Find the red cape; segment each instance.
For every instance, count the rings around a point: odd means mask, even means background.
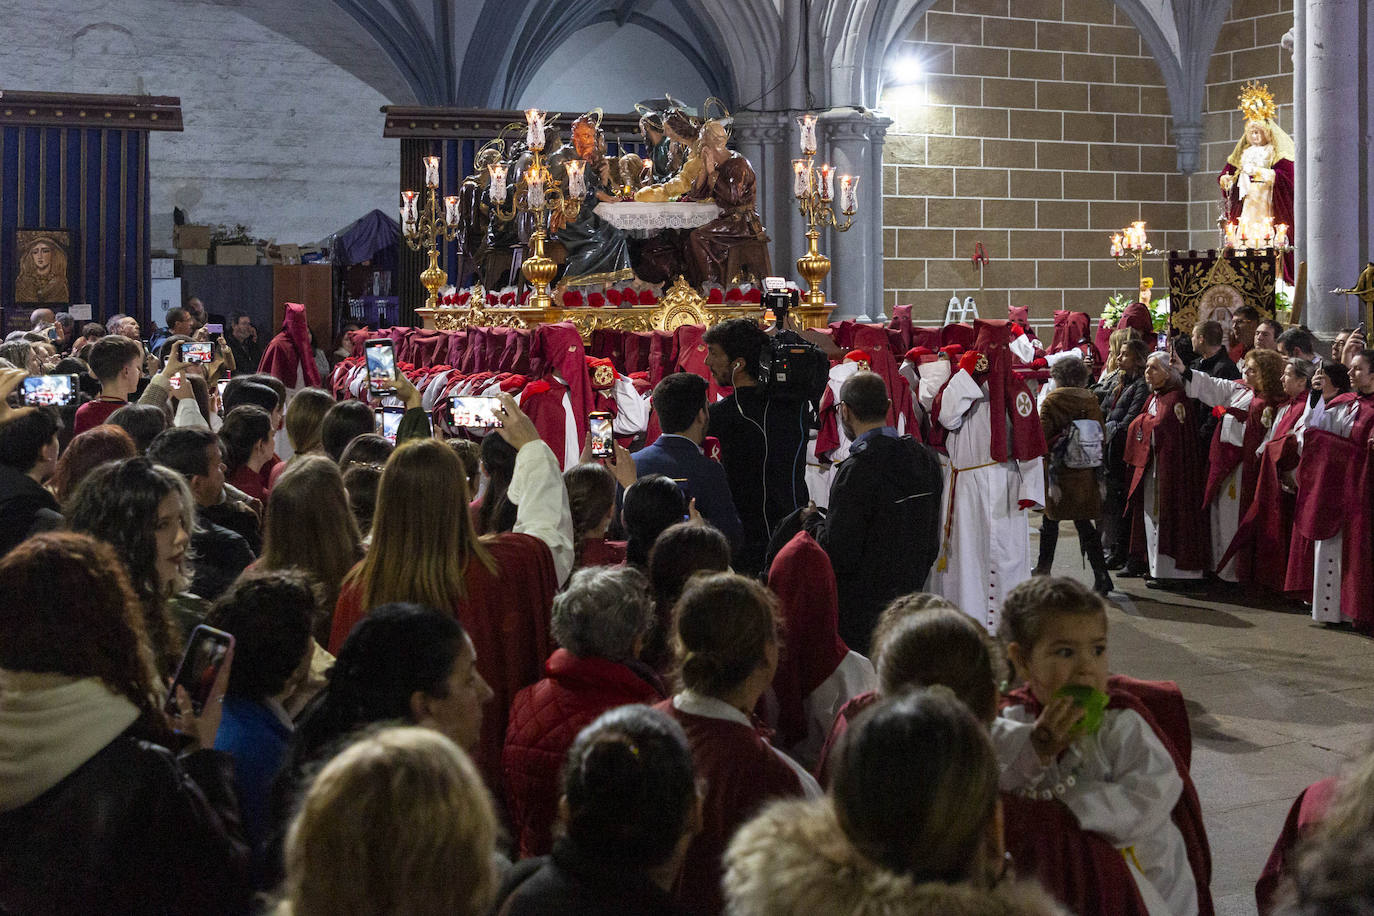
[[[1009,346],[1012,334],[1011,323],[1006,320],[977,319],[974,324],[975,336],[972,347],[987,358],[989,366],[987,377],[991,415],[991,457],[998,462],[1013,460],[1030,460],[1046,455],[1047,448],[1034,397],[1025,382],[1012,372],[1013,358]]]
[[[1237,573],[1240,581],[1252,581],[1278,592],[1292,590],[1298,572],[1297,582],[1302,580],[1301,563],[1296,571],[1289,567],[1295,500],[1294,494],[1285,491],[1281,483],[1283,475],[1297,465],[1299,446],[1292,430],[1305,409],[1302,398],[1290,402],[1274,431],[1273,437],[1260,454],[1254,473],[1254,490],[1234,538],[1225,555],[1217,563],[1218,568],[1224,567],[1233,555],[1237,557]],[[1309,555],[1306,571],[1307,590],[1311,588],[1311,564]]]
[[[1255,888],[1257,906],[1260,916],[1268,916],[1273,911],[1279,886],[1297,860],[1295,855],[1298,844],[1309,835],[1322,821],[1339,785],[1338,779],[1329,778],[1310,785],[1295,799]]]
[[[1208,461],[1208,475],[1203,499],[1204,505],[1211,506],[1219,494],[1221,485],[1234,469],[1241,466],[1240,513],[1244,517],[1254,491],[1258,466],[1257,450],[1267,431],[1263,421],[1265,411],[1268,410],[1271,425],[1280,405],[1255,395],[1244,415],[1243,443],[1239,448],[1222,441],[1222,423],[1218,423],[1214,429]],[[1218,563],[1218,569],[1224,564]]]
[[[302,377],[306,386],[320,388],[321,380],[311,347],[304,306],[294,303],[287,303],[285,317],[282,329],[268,344],[259,363],[258,371],[278,378],[287,388],[295,389]]]
[[[1203,505],[1203,460],[1197,434],[1197,421],[1193,403],[1180,388],[1151,395],[1146,407],[1128,427],[1124,462],[1135,469],[1128,493],[1133,512],[1143,512],[1143,489],[1140,485],[1153,456],[1161,507],[1159,523],[1159,551],[1175,559],[1177,566],[1184,570],[1207,569],[1209,560],[1209,521]],[[1157,403],[1156,416],[1150,416],[1150,401]],[[1143,540],[1137,552],[1133,543],[1133,553],[1144,553]]]

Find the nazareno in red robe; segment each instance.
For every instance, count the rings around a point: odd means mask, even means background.
[[[1041,883],[1059,899],[1073,906],[1076,913],[1091,912],[1092,899],[1069,900],[1071,886],[1064,884],[1084,877],[1088,861],[1102,868],[1096,879],[1111,881],[1107,887],[1087,887],[1105,895],[1107,906],[1099,912],[1115,914],[1126,911],[1125,903],[1139,894],[1119,852],[1094,835],[1079,831],[1076,838],[1056,834],[1053,819],[1043,817],[1042,805],[1063,805],[1056,801],[1036,802],[1032,811],[1008,803],[1004,794],[1006,846],[1026,874],[1034,870]],[[1184,788],[1171,816],[1182,836],[1198,891],[1198,916],[1212,916],[1214,909],[1209,889],[1212,870],[1210,847],[1202,817],[1200,800],[1189,771],[1190,753],[1180,746],[1179,735],[1165,731],[1152,706],[1147,705],[1132,689],[1140,681],[1108,681],[1109,709],[1132,709],[1144,719],[1172,757]],[[1028,688],[1023,686],[1008,692],[1008,701],[1025,706],[1032,715],[1039,715],[1043,708]],[[1115,886],[1114,869],[1091,840],[1107,847],[1122,864],[1120,881],[1131,881],[1129,888]],[[1067,820],[1077,826],[1071,812]]]
[[[1342,565],[1341,614],[1362,631],[1374,630],[1374,464],[1369,443],[1374,433],[1374,395],[1360,395],[1352,406],[1355,421],[1349,438],[1309,427],[1305,434],[1303,454],[1297,472],[1299,491],[1295,529],[1298,533],[1313,540],[1324,540],[1344,531]]]
[[[1288,408],[1277,422],[1273,435],[1257,458],[1252,476],[1252,488],[1245,489],[1249,501],[1228,551],[1217,563],[1218,568],[1224,567],[1233,555],[1237,558],[1236,572],[1241,582],[1253,582],[1277,592],[1310,592],[1312,585],[1312,549],[1310,540],[1305,544],[1306,564],[1290,562],[1290,552],[1298,536],[1292,531],[1297,498],[1282,487],[1283,475],[1295,468],[1299,457],[1299,446],[1293,430],[1304,409],[1304,397],[1288,401]],[[1247,422],[1247,442],[1249,438],[1249,426]]]
[[[1209,522],[1203,502],[1204,482],[1204,465],[1197,434],[1197,418],[1193,403],[1180,388],[1152,394],[1144,409],[1128,428],[1124,458],[1127,465],[1135,468],[1128,493],[1129,511],[1133,517],[1143,517],[1144,510],[1142,481],[1152,459],[1160,505],[1159,530],[1159,550],[1174,559],[1177,567],[1184,570],[1206,570],[1209,563]],[[1143,525],[1133,524],[1132,554],[1144,555]],[[1156,403],[1155,415],[1151,417],[1150,402]]]

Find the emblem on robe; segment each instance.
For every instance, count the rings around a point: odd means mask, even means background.
[[[1187,417],[1186,409],[1182,403],[1176,403],[1174,406],[1174,413],[1177,419],[1181,423],[1186,422],[1186,415]]]
[[[1272,426],[1274,419],[1274,409],[1271,407],[1265,407],[1261,415],[1261,422],[1263,427],[1267,429]]]
[[[594,369],[592,380],[594,387],[599,388],[608,388],[614,383],[615,375],[612,367],[604,365],[599,365]]]
[[[871,371],[869,362],[865,360],[856,360],[856,364],[858,367],[859,371]]]
[[[1029,417],[1033,408],[1033,403],[1030,396],[1027,392],[1023,391],[1017,394],[1015,401],[1015,406],[1019,415],[1024,418]]]

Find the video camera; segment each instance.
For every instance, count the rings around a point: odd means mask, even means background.
[[[762,302],[765,308],[772,310],[776,320],[774,333],[760,353],[758,382],[768,396],[779,396],[809,401],[817,408],[828,381],[829,361],[821,349],[785,326],[789,311],[800,304],[800,292],[795,289],[788,289],[783,277],[764,278]]]

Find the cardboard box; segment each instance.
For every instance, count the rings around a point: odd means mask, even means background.
[[[280,263],[287,264],[297,264],[301,263],[301,246],[292,244],[283,244],[278,246]]]
[[[215,248],[215,261],[216,265],[239,266],[251,266],[258,264],[258,254],[256,246],[238,245],[221,245]]]
[[[157,280],[171,279],[175,277],[175,270],[174,259],[168,258],[151,258],[151,266],[150,279]]]
[[[212,226],[188,225],[174,226],[173,231],[173,245],[178,249],[207,249],[211,248]]]
[[[199,248],[197,249],[185,249],[178,252],[178,259],[184,264],[189,264],[203,266],[208,265],[209,261],[209,248]]]

